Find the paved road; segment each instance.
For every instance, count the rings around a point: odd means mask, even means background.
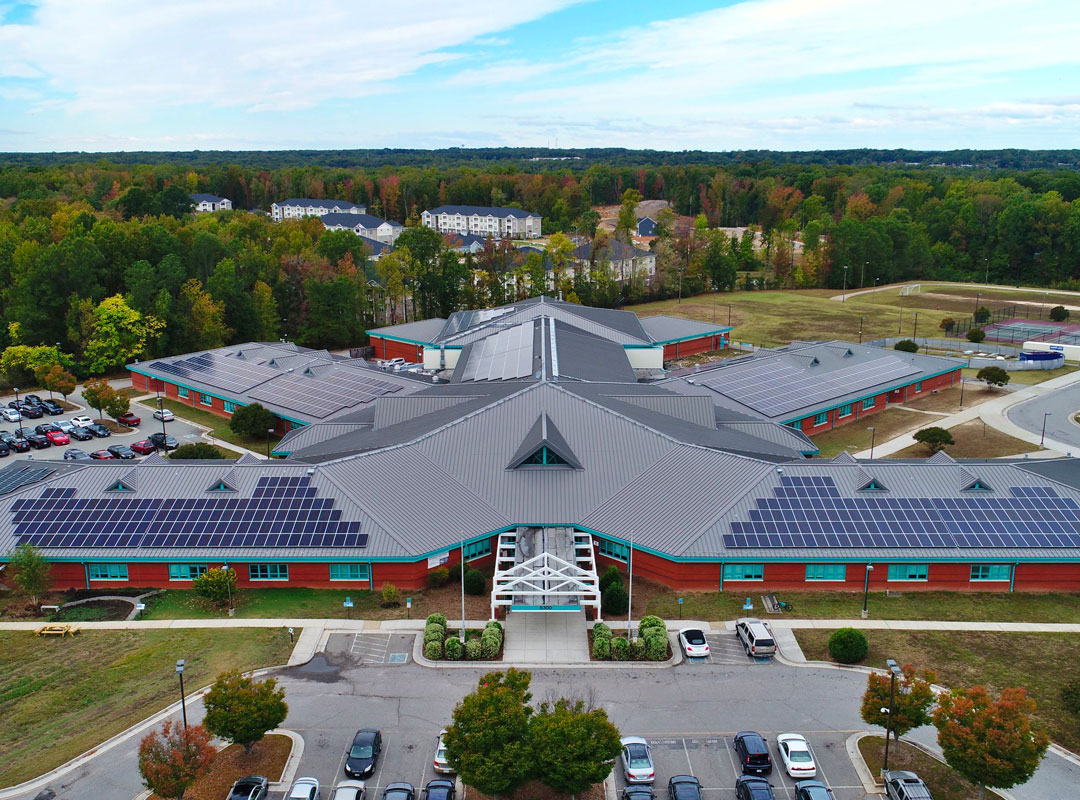
[[[1041,436],[1044,413],[1049,412],[1050,416],[1046,417],[1046,438],[1075,448],[1073,455],[1080,455],[1080,426],[1071,421],[1071,417],[1080,410],[1080,384],[1076,384],[1033,398],[1010,407],[1005,413],[1009,421],[1037,436]]]

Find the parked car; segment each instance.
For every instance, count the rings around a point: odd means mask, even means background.
[[[427,783],[422,792],[421,800],[454,800],[456,791],[454,781],[446,779],[433,779]]]
[[[644,785],[629,785],[623,789],[620,795],[620,800],[657,800],[656,796],[651,787]]]
[[[115,460],[115,456],[105,448],[101,450],[93,451],[89,453],[89,458],[96,460]]]
[[[42,398],[35,394],[28,394],[23,396],[23,400],[28,403],[35,405],[42,405]]]
[[[30,445],[23,437],[15,433],[4,431],[0,431],[0,439],[8,446],[11,451],[18,453],[26,452],[30,450]]]
[[[93,421],[89,416],[83,415],[77,415],[71,419],[71,423],[77,427],[87,427],[93,423]]]
[[[81,460],[91,460],[92,458],[91,454],[77,448],[70,448],[64,452],[63,459],[66,460],[76,461]]]
[[[808,742],[802,735],[793,733],[787,733],[776,736],[776,746],[788,775],[796,779],[816,777],[816,765]]]
[[[155,432],[148,437],[149,441],[158,449],[162,449],[169,451],[177,449],[179,445],[176,439],[170,435],[164,434],[160,432]]]
[[[440,733],[437,739],[435,751],[433,768],[435,772],[443,774],[453,774],[454,772],[447,759],[446,754],[446,747],[444,741],[446,731],[444,728]]]
[[[169,422],[174,421],[175,417],[174,413],[168,409],[158,409],[153,412],[153,418],[159,421]]]
[[[743,645],[745,652],[750,656],[774,656],[776,651],[775,641],[768,623],[755,618],[742,618],[736,621],[736,633]]]
[[[381,731],[374,729],[360,729],[355,733],[349,748],[344,764],[344,770],[347,775],[354,778],[363,778],[372,775],[378,760],[381,750]]]
[[[319,781],[315,778],[311,777],[303,777],[296,780],[285,799],[286,800],[320,800],[321,794]]]
[[[384,362],[384,367],[393,370],[399,370],[408,363],[403,357],[396,357],[395,358],[389,359]]]
[[[383,789],[382,800],[415,800],[415,789],[410,783],[404,782],[391,782]]]
[[[43,408],[36,404],[27,403],[26,401],[21,401],[18,407],[20,412],[24,418],[33,419],[38,419],[43,417],[45,412]]]
[[[53,417],[64,413],[63,407],[55,401],[47,398],[40,403],[41,407],[45,409],[46,413]]]
[[[141,423],[141,418],[129,410],[115,419],[120,424],[132,427],[138,427]]]
[[[679,630],[679,641],[684,653],[688,657],[707,657],[710,653],[710,649],[704,634],[700,629],[694,628],[688,628]]]
[[[100,438],[106,438],[111,436],[111,431],[103,425],[98,423],[93,423],[84,429],[88,431],[95,437]]]
[[[33,449],[46,449],[52,446],[52,444],[48,437],[38,433],[24,429],[21,429],[27,432],[23,436]]]
[[[624,777],[627,783],[652,783],[655,778],[655,770],[650,748],[646,740],[640,737],[623,737],[620,741],[622,746],[621,755]]]
[[[70,438],[81,441],[87,441],[93,438],[93,434],[89,432],[88,428],[84,427],[73,426],[70,430],[66,431]]]
[[[9,455],[11,451],[9,445],[4,441],[0,440],[0,457],[4,457]]]
[[[234,783],[226,800],[266,800],[270,788],[268,778],[258,775],[251,775],[239,779]]]
[[[776,800],[771,785],[767,779],[758,776],[744,775],[737,778],[735,796],[737,800]]]
[[[62,431],[58,430],[49,430],[45,435],[49,440],[51,445],[57,446],[70,444],[70,437]]]
[[[772,772],[772,761],[766,740],[759,733],[751,731],[743,731],[737,733],[734,738],[734,748],[744,774],[767,774]]]
[[[885,784],[886,796],[891,800],[934,800],[925,782],[915,773],[903,770],[890,770],[883,773]]]
[[[824,784],[815,780],[798,781],[795,785],[795,800],[835,800],[834,796],[830,789]]]
[[[105,448],[118,459],[128,460],[136,458],[136,454],[132,448],[124,444],[115,444]]]
[[[696,777],[689,775],[675,775],[670,778],[668,783],[669,795],[669,800],[702,800],[700,781]]]
[[[18,422],[22,420],[21,414],[17,409],[9,407],[0,408],[0,417],[2,417],[5,422]]]
[[[70,433],[70,432],[75,426],[68,420],[59,420],[52,423],[50,423],[54,425],[58,428],[66,433]]]
[[[48,422],[39,424],[34,427],[34,431],[42,435],[46,435],[52,431],[59,431],[60,429],[52,423]]]
[[[130,445],[130,448],[136,453],[140,455],[147,455],[154,452],[157,449],[151,441],[147,439],[148,440],[141,440]]]
[[[363,781],[353,780],[345,780],[339,782],[335,787],[331,800],[365,800],[366,794],[366,789]]]

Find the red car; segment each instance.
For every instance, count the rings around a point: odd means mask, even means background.
[[[138,427],[141,423],[141,418],[129,411],[116,418],[118,423],[131,427]]]
[[[148,440],[141,440],[130,445],[130,448],[135,452],[141,455],[147,455],[155,452],[156,448],[153,443]]]
[[[68,435],[61,430],[50,430],[45,434],[53,446],[66,445],[70,443],[70,439]]]
[[[107,450],[101,449],[103,450],[93,451],[89,454],[91,459],[100,460],[115,460],[115,456]]]

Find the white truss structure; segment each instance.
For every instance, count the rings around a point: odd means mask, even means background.
[[[572,538],[573,563],[553,553],[545,551],[519,562],[519,537],[527,534],[520,530],[501,533],[499,537],[491,599],[493,620],[499,607],[522,611],[567,612],[577,611],[584,607],[595,608],[595,619],[600,620],[600,594],[591,535],[580,531],[566,531]]]

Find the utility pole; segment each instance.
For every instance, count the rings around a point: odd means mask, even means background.
[[[846,302],[846,288],[848,272],[848,266],[846,265],[843,267],[844,271],[844,281],[842,298],[842,302]]]

